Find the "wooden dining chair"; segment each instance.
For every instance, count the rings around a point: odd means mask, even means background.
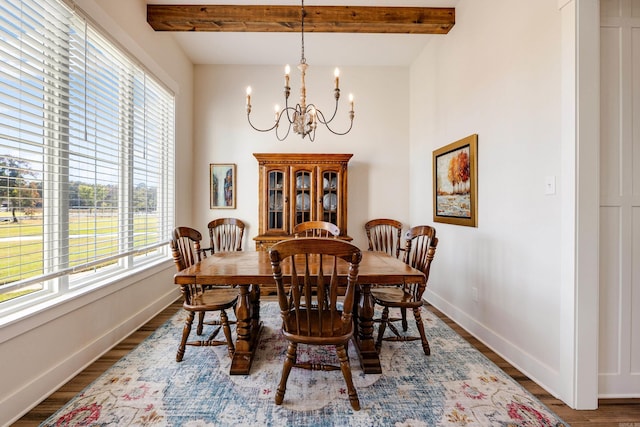
[[[242,251],[242,245],[245,228],[245,224],[242,220],[234,218],[218,218],[209,222],[207,226],[210,240],[210,246],[202,250],[210,254],[224,252]],[[209,321],[205,319],[205,312],[199,312],[198,317],[197,334],[201,336],[204,325],[217,325],[219,321],[215,320]]]
[[[426,277],[425,284],[405,283],[394,286],[384,286],[371,288],[371,293],[376,304],[382,306],[382,316],[373,321],[379,323],[377,339],[375,346],[379,353],[383,341],[408,341],[421,340],[425,355],[430,355],[430,349],[420,312],[423,305],[422,296],[428,282],[430,268],[433,260],[438,242],[435,228],[424,225],[411,227],[405,235],[404,262],[412,267],[422,271]],[[404,332],[408,331],[407,309],[411,309],[419,332],[419,336],[409,336],[400,333],[394,322],[400,321]],[[389,317],[389,308],[396,308],[400,310],[401,317]],[[386,326],[393,332],[393,336],[384,337]]]
[[[211,253],[237,251],[242,251],[242,245],[245,228],[245,224],[242,220],[234,218],[218,218],[209,222],[207,226],[209,231],[210,241],[210,246],[207,250]]]
[[[187,345],[194,346],[212,346],[227,345],[229,356],[233,356],[235,350],[231,333],[230,325],[237,322],[230,321],[226,311],[234,309],[237,302],[239,293],[238,289],[229,287],[210,287],[204,288],[200,284],[193,284],[181,285],[181,290],[183,297],[183,308],[188,312],[176,358],[177,363],[182,361]],[[174,229],[170,244],[175,265],[179,272],[200,261],[206,254],[201,248],[202,234],[198,231],[189,227],[178,227]],[[207,324],[217,326],[205,340],[188,341],[196,313],[203,315],[207,312],[219,312],[219,320],[207,322]],[[220,329],[224,332],[225,340],[216,339]],[[197,335],[202,333],[201,327]]]
[[[368,241],[368,250],[373,251],[384,252],[391,256],[398,258],[401,250],[402,223],[392,219],[381,218],[371,220],[366,223],[364,227]]]
[[[293,233],[296,238],[301,237],[336,237],[340,235],[340,228],[336,225],[332,223],[323,221],[307,221],[294,225]]]
[[[355,292],[357,284],[359,264],[362,256],[361,252],[355,245],[338,239],[328,238],[300,238],[282,241],[272,246],[270,253],[273,274],[277,288],[277,296],[282,319],[282,333],[289,342],[281,378],[274,401],[278,406],[283,402],[288,378],[292,367],[327,371],[340,369],[346,382],[350,404],[355,411],[360,409],[359,399],[353,381],[347,350],[348,344],[354,333],[353,310]],[[297,363],[297,349],[299,344],[305,344],[309,346],[335,346],[340,366],[321,363]],[[339,258],[349,263],[349,276],[340,280],[337,275],[337,266]],[[339,287],[346,287],[343,297],[339,298]]]

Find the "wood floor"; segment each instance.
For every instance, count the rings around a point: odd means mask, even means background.
[[[572,427],[640,427],[640,399],[626,399],[604,400],[600,401],[598,410],[580,411],[573,410],[559,400],[554,398],[543,389],[505,361],[433,307],[428,305],[427,309],[431,310],[453,329],[535,396]],[[59,389],[15,423],[14,426],[37,426],[49,416],[65,404],[113,364],[130,351],[173,315],[176,311],[181,309],[181,303],[176,302],[123,341],[77,376]]]

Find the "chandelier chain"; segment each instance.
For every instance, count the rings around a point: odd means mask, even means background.
[[[304,0],[302,0],[301,5],[301,57],[301,64],[305,64],[306,60],[304,52],[304,18],[306,14],[304,8]]]

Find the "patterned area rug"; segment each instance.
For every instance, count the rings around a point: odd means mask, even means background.
[[[251,373],[248,377],[228,375],[230,363],[225,347],[188,347],[183,362],[174,362],[185,314],[181,310],[137,347],[41,425],[46,426],[129,426],[133,425],[182,426],[484,426],[561,426],[567,425],[546,407],[428,310],[422,311],[432,351],[431,356],[424,356],[419,342],[384,342],[381,353],[383,374],[362,374],[354,348],[349,349],[354,380],[362,407],[360,411],[352,411],[340,371],[325,372],[292,369],[283,405],[275,406],[274,399],[287,345],[279,330],[279,319],[276,302],[262,302],[261,313],[264,326]],[[300,345],[299,360],[335,359],[335,351],[316,352]],[[410,333],[416,333],[414,324]]]

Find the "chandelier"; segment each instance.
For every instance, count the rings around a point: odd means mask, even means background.
[[[285,85],[284,89],[285,107],[281,109],[277,104],[275,108],[275,124],[269,128],[263,129],[257,128],[250,120],[251,106],[251,87],[247,87],[246,94],[246,109],[248,122],[255,131],[268,132],[274,130],[278,140],[282,141],[287,138],[292,128],[294,132],[300,135],[303,139],[308,135],[310,140],[314,142],[316,129],[319,123],[323,125],[331,132],[336,135],[345,135],[352,129],[354,115],[354,106],[353,95],[349,95],[350,108],[349,115],[350,122],[348,130],[340,133],[331,128],[330,124],[336,116],[340,97],[339,80],[339,68],[335,69],[334,89],[335,107],[333,113],[329,119],[312,103],[307,104],[305,79],[306,71],[308,67],[304,53],[304,19],[306,14],[304,8],[304,0],[302,0],[301,15],[301,59],[298,68],[301,73],[300,102],[293,107],[288,104],[291,89],[289,85],[290,65],[285,66]],[[287,131],[282,137],[278,131],[284,116],[286,119]]]

